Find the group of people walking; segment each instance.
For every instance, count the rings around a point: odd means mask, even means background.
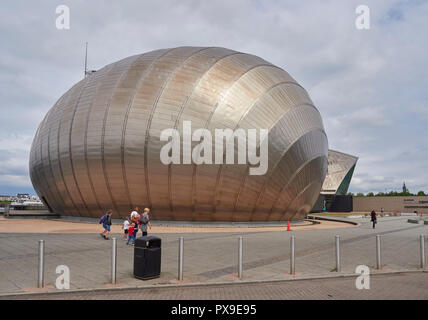
[[[127,241],[126,244],[128,245],[132,241],[131,245],[135,245],[135,240],[139,230],[141,230],[142,236],[147,236],[147,232],[148,228],[152,229],[151,228],[149,213],[150,213],[150,209],[145,207],[141,215],[139,208],[135,207],[131,213],[129,217],[125,217],[122,228],[124,237]],[[108,240],[111,229],[112,220],[111,218],[112,214],[112,210],[108,210],[106,214],[100,219],[100,224],[103,224],[104,231],[100,234],[103,238]],[[373,209],[370,215],[371,215],[372,228],[374,229],[377,222],[377,217],[376,213]],[[383,213],[383,208],[381,210]]]
[[[145,207],[141,215],[139,207],[135,207],[133,211],[131,212],[129,217],[125,217],[122,228],[124,237],[127,241],[127,246],[132,241],[131,245],[135,245],[135,240],[139,230],[140,229],[142,233],[142,236],[146,236],[148,228],[152,229],[151,228],[149,213],[150,213],[150,209]],[[103,225],[104,231],[100,234],[104,239],[108,240],[111,229],[112,220],[111,218],[112,214],[112,210],[108,210],[106,214],[102,216],[99,223]]]
[[[150,209],[145,207],[141,215],[138,207],[134,207],[136,208],[131,212],[130,217],[126,217],[123,222],[124,238],[127,239],[127,246],[132,239],[132,245],[136,244],[135,243],[135,239],[138,233],[139,229],[141,230],[143,236],[147,236],[147,231],[149,227],[151,229],[150,219],[149,215]]]

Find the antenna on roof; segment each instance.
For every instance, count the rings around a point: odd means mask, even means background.
[[[86,46],[85,57],[85,67],[84,72],[84,76],[85,78],[88,72],[87,69],[87,56],[88,46],[88,42],[86,42]]]
[[[91,74],[96,72],[96,70],[88,70],[87,65],[88,48],[88,42],[86,42],[85,60],[85,66],[84,75],[85,79],[87,75]]]

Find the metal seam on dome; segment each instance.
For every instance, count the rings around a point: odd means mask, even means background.
[[[196,88],[202,83],[202,79],[221,61],[227,58],[239,54],[243,54],[240,52],[233,51],[231,53],[221,57],[213,62],[203,74],[199,78],[194,84],[191,93],[186,98],[181,107],[177,117],[174,125],[174,129],[177,129],[182,116],[184,113],[184,111],[188,105],[188,103],[191,99],[196,91]],[[168,190],[170,197],[170,205],[174,208],[172,196],[172,172],[171,163],[168,166]],[[192,195],[191,193],[192,201],[192,213],[195,209],[193,203],[194,193],[192,188]],[[213,47],[214,49],[219,47]],[[224,49],[230,51],[229,49]]]
[[[272,209],[277,203],[281,197],[282,192],[283,194],[284,189],[291,185],[295,178],[300,174],[302,169],[304,169],[305,166],[316,158],[314,155],[313,157],[308,159],[307,161],[303,162],[293,174],[289,180],[286,185],[283,186],[278,194],[277,198],[272,206],[273,207],[269,210],[272,211]],[[316,154],[318,157],[322,155],[324,155],[328,160],[328,156],[320,152]],[[326,136],[325,132],[322,132],[325,137],[327,137]],[[316,131],[319,129],[316,129],[310,132]]]
[[[269,175],[265,179],[258,193],[257,199],[251,211],[251,218],[254,214],[255,210],[259,204],[263,194],[264,194],[267,182],[269,181],[282,159],[291,149],[295,143],[299,141],[302,137],[307,135],[315,131],[322,131],[326,135],[323,127],[314,127],[309,130],[293,140],[285,150],[283,151],[271,170]],[[241,183],[240,190],[239,190],[234,209],[236,211],[237,206],[242,189],[244,189],[245,183],[249,175],[244,175],[243,181]],[[297,107],[305,106],[308,104],[301,104]],[[247,166],[246,172],[249,172],[249,166]],[[279,123],[277,122],[275,126]]]
[[[124,59],[118,62],[117,61],[113,67],[112,65],[112,70],[117,66],[119,70],[120,75],[116,81],[112,90],[105,109],[104,113],[102,129],[101,144],[101,161],[104,179],[105,179],[107,190],[114,208],[119,215],[120,212],[116,202],[113,196],[108,176],[106,173],[106,168],[104,148],[105,140],[106,123],[112,100],[117,88],[125,74],[129,71],[131,67],[133,62],[139,57],[137,56],[132,56],[127,59],[135,58],[131,61],[125,61],[129,64],[126,65]],[[121,62],[125,64],[121,71],[119,67],[122,67],[120,64]]]
[[[235,125],[234,130],[239,127],[239,124],[252,108],[258,103],[261,98],[267,94],[273,89],[281,85],[286,84],[295,84],[301,87],[300,85],[293,81],[282,81],[280,82],[275,84],[270,87],[264,91],[261,95],[256,98],[246,110]],[[236,206],[239,196],[241,189],[238,191],[238,195],[235,200],[234,211],[236,211]],[[221,170],[222,165],[220,165],[219,170]],[[248,164],[246,168],[249,168]]]
[[[144,148],[144,162],[145,178],[147,195],[150,206],[152,205],[150,191],[148,165],[148,157],[147,152],[149,140],[151,126],[154,113],[157,107],[157,104],[161,95],[162,95],[165,88],[168,84],[174,74],[178,70],[184,65],[187,60],[198,53],[202,51],[207,50],[212,47],[206,48],[207,47],[200,49],[193,52],[188,56],[177,66],[171,71],[166,80],[163,81],[161,88],[154,102],[150,111],[146,132]],[[183,47],[178,47],[178,49]]]
[[[61,212],[64,208],[65,200],[63,196],[59,191],[56,181],[53,179],[52,183],[49,184],[49,179],[46,178],[45,170],[49,170],[51,174],[51,177],[54,177],[53,173],[50,148],[51,134],[52,121],[49,121],[52,114],[56,114],[59,108],[58,105],[59,103],[63,103],[66,97],[65,93],[58,101],[49,111],[47,115],[45,126],[47,126],[47,142],[47,160],[46,169],[41,170],[45,177],[46,187],[49,192],[52,196],[51,202],[53,201],[54,205],[51,204],[52,208],[56,206],[57,211]],[[40,154],[41,162],[43,162],[42,146],[43,144],[41,140],[40,145]],[[51,187],[52,184],[56,190],[55,194]],[[60,202],[57,202],[59,197]],[[54,194],[58,195],[58,198]]]
[[[280,68],[273,65],[269,63],[265,63],[267,64],[262,64],[256,65],[246,70],[241,74],[236,77],[225,91],[225,93],[217,102],[214,106],[213,110],[210,113],[210,115],[205,124],[204,128],[208,128],[208,127],[211,122],[213,116],[221,102],[222,102],[227,95],[229,91],[234,85],[237,81],[238,81],[250,71],[256,68],[264,66],[272,66],[277,68],[280,69]],[[195,209],[194,197],[196,186],[195,186],[197,166],[193,163],[192,184],[192,219],[194,219],[194,215],[196,208]],[[214,212],[213,213],[215,212],[215,195],[214,198],[214,203],[213,208]],[[245,53],[239,52],[235,53],[245,55]],[[256,57],[257,58],[261,60],[263,60],[262,58]],[[233,54],[229,55],[232,56]]]
[[[89,105],[88,110],[85,121],[84,140],[84,159],[86,172],[93,196],[100,212],[102,214],[104,213],[99,201],[93,182],[91,173],[89,169],[88,151],[88,145],[87,141],[89,124],[89,120],[92,110],[92,108],[96,99],[99,88],[102,86],[103,80],[104,79],[100,79],[96,89],[92,97],[91,101]],[[103,74],[107,75],[113,70],[113,66],[110,65],[108,69]],[[98,75],[94,75],[95,78]],[[100,72],[102,71],[97,71]]]
[[[301,196],[311,187],[316,184],[318,184],[322,185],[322,182],[316,181],[314,181],[309,184],[302,190],[296,195],[296,196],[289,204],[286,208],[281,215],[280,221],[282,220],[287,213],[287,212],[292,205],[293,204],[294,204],[296,200],[298,200],[300,196]],[[291,221],[298,212],[297,210],[289,219]],[[315,160],[323,157],[319,157],[315,159],[313,160]]]
[[[123,128],[122,132],[121,149],[121,153],[122,173],[125,184],[126,189],[131,206],[134,207],[132,202],[128,184],[125,165],[125,147],[126,133],[128,122],[129,114],[134,104],[135,98],[140,88],[143,81],[147,75],[152,69],[154,65],[158,60],[169,52],[173,50],[174,48],[170,49],[165,49],[160,55],[155,57],[150,63],[148,68],[141,75],[137,81],[132,97],[129,102],[125,115],[122,127]],[[147,54],[152,53],[152,52],[140,55],[140,58]]]
[[[262,64],[254,66],[247,70],[242,74],[234,80],[220,100],[217,104],[216,107],[211,114],[209,119],[207,121],[205,128],[208,128],[209,124],[211,124],[212,118],[218,107],[224,100],[224,99],[228,94],[233,87],[237,83],[247,74],[251,71],[257,68],[262,67],[271,67],[276,68],[282,70],[281,68],[270,63],[264,63],[266,64]],[[220,164],[219,169],[218,167],[216,182],[214,189],[213,196],[213,209],[212,214],[213,216],[216,212],[217,206],[217,196],[220,178],[223,165]],[[194,174],[196,174],[196,169],[195,167]],[[224,153],[223,156],[224,158]]]
[[[121,143],[120,147],[121,161],[122,174],[122,178],[125,188],[125,193],[128,199],[129,204],[130,204],[132,208],[133,206],[131,199],[125,171],[124,164],[124,139],[125,131],[122,122],[122,128]],[[138,60],[146,55],[144,54],[140,54],[142,55],[137,55],[135,59],[130,65],[127,69],[125,74],[128,75],[129,72],[133,70],[133,67],[140,61]],[[129,105],[128,103],[128,107],[125,112],[124,123],[125,121],[125,117],[127,121],[127,119],[129,110]],[[132,98],[131,101],[132,101],[135,94],[135,88],[134,91],[134,95],[132,94],[131,93]],[[120,84],[122,80],[122,75],[119,82]]]
[[[39,124],[39,126],[37,130],[34,138],[30,147],[29,166],[29,170],[30,180],[34,186],[34,181],[37,180],[33,177],[35,173],[31,172],[33,171],[32,168],[34,167],[35,149],[37,148],[33,147],[37,144],[38,140],[39,129],[41,124]],[[37,190],[36,191],[37,193]]]
[[[313,186],[317,184],[323,184],[317,181],[314,181],[309,184],[301,191],[297,194],[295,198],[294,198],[283,212],[281,216],[281,220],[284,218],[288,211],[297,200],[300,200],[300,197],[304,195],[305,192]],[[298,213],[298,209],[290,218],[289,216],[289,220],[292,220]]]
[[[40,137],[40,129],[44,127],[47,118],[49,114],[49,111],[48,114],[45,116],[36,133],[35,140],[34,138],[33,144],[37,146],[37,143],[41,140]],[[31,151],[30,154],[30,163],[40,161],[40,166],[41,168],[43,163],[42,160],[42,144],[40,143],[39,153],[40,151],[40,160],[35,160],[31,158]],[[41,174],[34,172],[34,178],[38,184],[40,191],[41,181]],[[30,179],[31,177],[31,172],[34,171],[41,171],[39,170],[30,170]],[[47,193],[50,193],[50,189],[49,192]],[[30,149],[33,150],[33,148]],[[32,156],[35,157],[35,156],[36,155]]]
[[[286,154],[297,141],[303,136],[310,132],[314,131],[314,129],[312,128],[316,128],[321,129],[326,137],[327,137],[322,123],[320,127],[313,127],[292,141],[289,146],[284,152],[281,157]],[[295,110],[295,109],[303,106],[307,106],[311,107],[317,112],[321,120],[321,115],[319,111],[313,104],[309,103],[302,103],[294,105],[285,111],[283,115],[284,116],[290,112]],[[265,188],[265,183],[260,191],[260,192],[254,208],[251,210],[252,214],[251,215],[255,214],[254,213],[255,208],[256,208],[261,197],[264,192]],[[271,176],[273,171],[280,162],[282,158],[279,158],[272,171],[268,179],[270,179],[270,176]],[[270,127],[273,128],[280,122],[282,118],[280,118]]]
[[[283,193],[286,189],[296,178],[304,169],[305,167],[313,161],[319,158],[323,158],[323,157],[327,159],[326,155],[322,153],[318,153],[308,160],[309,161],[304,162],[292,176],[288,182],[283,186],[278,194],[277,198],[271,207],[271,208],[268,215],[268,220],[272,213],[274,208],[277,204]],[[286,212],[286,211],[290,205],[289,206],[282,212]]]
[[[50,188],[45,175],[44,172],[43,164],[41,136],[41,130],[43,130],[49,116],[50,116],[52,110],[51,108],[43,120],[37,131],[37,133],[40,135],[36,136],[37,142],[41,141],[40,142],[40,151],[39,149],[40,155],[40,167],[43,169],[37,170],[40,172],[37,172],[36,177],[35,177],[38,183],[38,187],[41,192],[45,198],[46,200],[46,196],[53,196],[53,194]],[[42,181],[42,172],[43,174],[46,187],[41,187],[43,186]],[[32,170],[30,170],[30,174]]]
[[[52,199],[48,199],[55,204],[51,205],[52,207],[56,207],[60,211],[61,209],[61,202],[64,203],[64,198],[60,193],[55,181],[49,182],[49,180],[46,176],[46,170],[50,170],[52,177],[53,175],[51,165],[50,143],[51,137],[50,138],[51,132],[51,125],[49,125],[47,129],[47,164],[42,166],[41,175],[43,174],[46,185],[46,190],[48,190],[52,197]],[[44,126],[46,126],[49,122],[51,115],[57,112],[58,106],[56,108],[52,108],[48,114],[49,116]],[[43,155],[42,148],[43,144],[41,140],[40,145],[40,158],[43,165]],[[52,184],[56,190],[56,194],[52,189]],[[54,195],[57,194],[59,196],[57,197]],[[57,201],[59,197],[60,202]]]
[[[61,161],[60,153],[60,149],[59,145],[61,129],[61,124],[63,119],[65,106],[61,110],[61,115],[59,120],[57,136],[57,142],[56,140],[57,146],[57,152],[59,171],[60,169],[60,175],[65,188],[66,193],[68,196],[72,204],[75,208],[80,217],[81,215],[80,210],[79,210],[70,194],[66,183],[64,177]],[[79,87],[80,82],[75,85],[74,90],[72,89],[70,92],[69,96],[64,105],[66,106],[68,102],[71,98],[73,95],[74,91],[75,90],[81,87]]]
[[[326,137],[327,138],[326,134],[323,128],[314,126],[309,130],[292,141],[289,146],[285,149],[281,156],[275,165],[269,176],[266,179],[262,186],[262,187],[258,195],[258,197],[251,212],[251,216],[253,216],[265,192],[267,184],[274,172],[274,171],[281,161],[282,159],[301,138],[315,131],[321,131]],[[292,180],[293,176],[292,174],[291,178]]]
[[[51,205],[52,208],[57,207],[58,212],[64,207],[61,205],[61,201],[63,205],[65,202],[63,197],[59,191],[58,187],[55,181],[49,184],[49,179],[46,178],[45,170],[49,170],[51,174],[51,177],[54,177],[53,173],[50,148],[51,130],[52,124],[49,120],[52,114],[55,114],[57,111],[59,102],[63,103],[65,98],[66,99],[68,91],[62,95],[54,106],[50,109],[45,117],[46,123],[42,126],[45,131],[44,125],[48,125],[47,134],[47,163],[42,171],[46,183],[46,187],[52,197],[50,200],[50,203],[52,203],[52,200],[55,205]],[[40,160],[43,165],[42,148],[42,143],[40,143]],[[56,190],[56,194],[51,188],[51,184],[53,185]],[[60,203],[58,203],[58,198],[54,195],[57,194],[60,199]],[[39,182],[39,189],[41,184]]]
[[[50,188],[48,183],[47,182],[46,176],[44,173],[43,163],[42,148],[41,132],[45,129],[46,131],[45,126],[48,121],[47,121],[51,114],[53,108],[51,108],[46,115],[43,120],[39,127],[38,132],[38,136],[34,139],[38,139],[36,144],[35,142],[35,146],[40,145],[39,152],[39,157],[38,161],[40,162],[39,167],[41,172],[37,172],[35,177],[37,181],[38,185],[37,185],[41,193],[43,193],[45,197],[47,195],[44,193],[50,194],[50,196],[53,196],[52,190]],[[43,178],[46,184],[46,188],[43,187],[42,178],[42,172],[43,174]],[[34,168],[33,170],[30,171],[34,171]]]
[[[48,132],[47,148],[48,150],[48,167],[51,173],[51,177],[54,177],[52,165],[52,161],[50,148],[51,134],[52,122],[49,123]],[[63,206],[59,205],[58,208],[59,211],[63,210],[64,204],[65,204],[65,200],[63,196],[60,192],[56,182],[54,180],[52,183],[57,192],[58,197],[59,197],[63,204]],[[58,104],[51,109],[53,113],[57,113],[59,108],[58,109]],[[46,179],[47,185],[50,190],[49,182],[48,184],[49,179]],[[57,202],[57,198],[55,196],[54,198],[54,202]],[[53,194],[54,194],[52,190],[49,191]]]
[[[281,70],[283,69],[269,63],[265,63],[267,64],[262,64],[254,66],[247,70],[242,74],[234,80],[220,100],[216,105],[216,107],[212,112],[209,119],[208,119],[205,127],[208,128],[209,124],[210,124],[214,114],[218,108],[221,102],[222,103],[224,99],[228,94],[232,87],[247,74],[251,71],[257,68],[261,67],[265,67],[267,66],[277,68]],[[216,183],[214,188],[213,197],[213,203],[212,216],[216,213],[217,207],[217,196],[219,183],[221,175],[221,173],[223,165],[220,164],[220,165],[217,171]],[[196,174],[196,165],[195,167],[194,174]],[[224,153],[223,156],[224,158]]]
[[[75,105],[73,112],[72,118],[70,123],[70,127],[68,136],[69,142],[69,153],[71,169],[73,178],[79,195],[88,213],[90,212],[87,204],[83,196],[76,178],[73,160],[72,145],[72,138],[73,126],[77,109],[80,103],[81,98],[83,94],[88,87],[92,82],[92,77],[88,77],[83,80],[84,81],[85,81],[82,91],[80,93]]]
[[[283,185],[281,189],[278,193],[276,197],[276,199],[272,205],[270,210],[268,211],[271,213],[273,208],[277,203],[281,197],[282,194],[285,189],[290,185],[291,185],[295,178],[299,175],[301,171],[305,166],[316,158],[324,154],[320,152],[314,155],[299,165],[299,166],[294,172],[288,180],[288,182],[284,185]],[[326,135],[324,131],[317,128],[312,130],[305,134],[305,136],[309,134],[317,131],[321,131],[326,138]],[[299,142],[300,140],[299,138],[295,143]],[[255,212],[257,208],[256,206],[255,210]]]
[[[277,196],[277,198],[273,205],[272,205],[268,215],[269,219],[273,213],[274,208],[281,197],[286,188],[292,184],[299,175],[305,168],[306,166],[316,159],[324,157],[327,159],[328,157],[321,153],[315,155],[307,161],[303,163],[293,175],[287,184],[283,186],[283,187],[280,191]],[[288,208],[288,207],[283,211],[284,214]]]
[[[240,123],[248,114],[254,107],[259,101],[260,99],[271,92],[271,90],[275,89],[276,87],[281,86],[285,84],[288,84],[295,85],[303,89],[299,84],[293,81],[282,81],[278,83],[274,85],[273,85],[266,90],[261,96],[257,97],[257,98],[245,112],[238,121],[235,127],[235,129],[238,128],[238,127]],[[305,103],[312,106],[315,108],[316,108],[313,104],[309,103]],[[289,109],[286,109],[284,113],[288,112]]]
[[[241,122],[248,114],[260,100],[260,99],[268,94],[274,89],[285,84],[292,84],[301,87],[301,86],[294,81],[282,81],[278,83],[277,83],[266,89],[264,93],[257,97],[253,102],[246,110],[242,115],[236,124],[234,128],[235,131],[239,126]],[[240,193],[245,182],[247,176],[248,175],[244,173],[240,188],[238,191],[237,196],[235,199],[234,207],[234,211],[236,211],[236,206],[238,202]],[[289,111],[295,107],[299,106],[300,105],[294,105],[286,110],[285,109],[282,115],[283,116],[289,112]],[[270,131],[279,121],[279,120],[273,124],[269,130]],[[249,166],[247,163],[247,171],[249,170]],[[222,165],[220,165],[220,169],[218,170],[221,170]]]
[[[318,154],[313,156],[310,160],[305,162],[299,169],[290,181],[290,182],[294,182],[294,181],[304,169],[306,169],[308,165],[309,165],[315,161],[324,158],[328,159],[327,158],[326,156],[320,153]],[[292,201],[290,201],[286,207],[282,211],[279,221],[281,221],[285,215],[296,198],[306,191],[307,187],[311,185],[315,182],[318,182],[316,181],[312,181],[296,194]],[[276,202],[272,207],[269,213],[268,218],[273,214],[274,206],[275,208]],[[281,196],[285,190],[285,188],[283,188],[279,194],[278,200],[280,197],[281,199]],[[287,183],[286,187],[290,186],[291,184],[292,183]]]

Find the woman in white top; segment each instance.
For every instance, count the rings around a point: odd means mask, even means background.
[[[136,218],[133,217],[140,215],[139,214],[139,208],[137,207],[135,207],[133,211],[132,211],[130,215],[131,221]]]
[[[140,217],[139,212],[139,208],[135,206],[134,211],[132,211],[130,217],[131,215],[131,222],[135,224],[135,225],[134,234],[133,232],[135,239],[138,231],[138,220]]]

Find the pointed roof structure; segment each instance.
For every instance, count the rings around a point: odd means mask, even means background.
[[[343,153],[338,151],[332,150],[328,150],[328,171],[321,190],[321,194],[334,194],[343,195],[347,193],[350,183],[356,164],[358,157]]]

